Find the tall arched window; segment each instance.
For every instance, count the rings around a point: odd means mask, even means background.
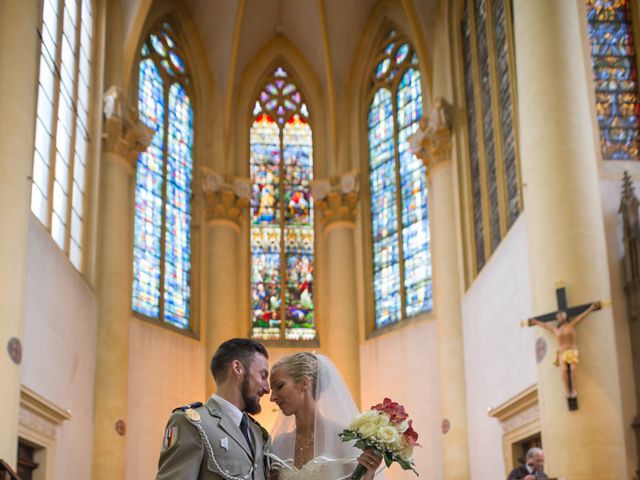
[[[86,153],[89,140],[88,125],[88,102],[90,78],[92,39],[92,0],[43,0],[42,5],[42,22],[39,34],[41,41],[38,94],[36,116],[31,201],[31,211],[49,229],[55,242],[69,257],[73,265],[80,270],[82,262],[82,247],[84,216],[84,194],[86,186]]]
[[[191,224],[193,121],[193,111],[189,93],[190,85],[189,77],[172,27],[166,21],[152,32],[142,46],[139,66],[138,105],[140,119],[156,132],[146,152],[140,154],[137,165],[135,207],[134,274],[132,307],[134,311],[146,317],[157,319],[182,329],[190,327],[191,274]]]
[[[465,227],[469,253],[466,269],[468,283],[481,270],[519,216],[523,208],[519,170],[516,121],[514,106],[516,102],[514,48],[512,38],[512,27],[511,2],[507,0],[466,0],[460,24],[461,31],[462,67],[464,74],[464,91],[468,124],[468,162],[466,172],[469,201],[466,209],[469,213]]]
[[[395,31],[390,31],[376,60],[376,66],[372,76],[372,99],[369,107],[368,122],[369,152],[369,179],[371,203],[375,320],[376,329],[432,309],[432,287],[426,174],[422,162],[412,154],[407,140],[418,128],[418,121],[422,116],[422,100],[418,59],[409,42]]]
[[[311,340],[316,338],[313,292],[314,233],[313,228],[313,207],[310,192],[310,183],[313,177],[313,142],[307,107],[298,88],[283,67],[277,67],[266,83],[255,103],[250,134],[250,162],[252,186],[251,210],[252,326],[252,337],[259,339]]]
[[[597,119],[599,124],[601,152],[603,160],[640,160],[640,104],[638,93],[637,71],[638,65],[634,45],[632,10],[629,0],[585,0],[588,23],[588,30],[591,46],[592,67],[595,87]]]

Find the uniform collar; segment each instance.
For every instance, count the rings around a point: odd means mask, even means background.
[[[243,413],[239,408],[227,400],[222,397],[218,395],[214,394],[211,398],[217,402],[220,407],[230,418],[236,426],[240,425],[242,419]]]

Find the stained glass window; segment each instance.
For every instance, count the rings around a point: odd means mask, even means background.
[[[313,340],[316,336],[314,297],[314,251],[313,206],[310,190],[310,183],[313,177],[313,154],[312,131],[309,124],[309,112],[298,87],[284,68],[277,67],[258,96],[253,112],[254,119],[250,132],[250,161],[252,188],[250,241],[251,251],[252,336],[257,339]]]
[[[588,31],[591,43],[591,54],[596,96],[596,105],[597,117],[600,133],[600,143],[603,160],[638,160],[640,139],[638,119],[640,112],[638,96],[637,63],[633,39],[630,5],[629,0],[585,0],[588,23]]]
[[[49,229],[56,244],[68,255],[71,262],[79,271],[82,267],[82,246],[84,217],[84,195],[86,188],[87,145],[89,141],[88,122],[88,99],[90,79],[90,60],[93,21],[91,0],[42,0],[42,23],[39,32],[41,41],[37,109],[36,114],[31,200],[31,211]]]
[[[164,23],[149,35],[142,48],[139,66],[138,105],[140,119],[155,131],[151,144],[145,152],[139,155],[137,164],[135,206],[134,272],[132,307],[134,311],[146,317],[157,319],[182,329],[189,329],[191,290],[191,219],[193,127],[193,111],[189,93],[190,84],[185,65],[175,40],[175,35],[169,23]]]
[[[373,96],[368,113],[369,177],[371,200],[371,228],[373,252],[373,282],[376,329],[432,309],[432,290],[426,174],[422,162],[414,156],[409,148],[408,139],[418,128],[418,121],[422,116],[422,98],[417,57],[409,43],[392,30],[383,44],[373,76]]]
[[[470,187],[469,232],[474,260],[468,268],[473,275],[481,270],[508,230],[518,217],[522,208],[513,107],[513,48],[510,39],[510,2],[503,0],[466,0],[461,21],[462,58],[468,126],[468,175]]]

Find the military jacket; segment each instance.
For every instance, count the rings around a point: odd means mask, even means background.
[[[224,479],[263,480],[267,478],[268,470],[264,454],[268,439],[266,431],[254,421],[249,421],[249,427],[252,434],[253,450],[247,443],[239,427],[228,417],[215,399],[211,397],[206,404],[186,408],[176,409],[168,421],[159,461],[157,480],[213,480]]]

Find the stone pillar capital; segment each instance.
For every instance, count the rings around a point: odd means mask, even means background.
[[[251,185],[250,180],[246,178],[236,177],[230,182],[225,181],[223,176],[212,170],[207,168],[202,168],[202,188],[205,200],[204,203],[207,221],[224,220],[232,222],[238,227],[242,213],[248,207],[251,194]]]
[[[103,147],[105,152],[113,153],[121,159],[134,170],[139,154],[147,149],[154,135],[154,130],[140,121],[137,116],[126,103],[124,96],[120,87],[112,86],[105,92],[103,102],[104,125],[103,138]]]
[[[312,194],[316,202],[316,206],[321,221],[327,226],[339,221],[354,223],[357,212],[357,206],[359,201],[360,179],[359,173],[355,171],[351,171],[339,176],[333,176],[327,179],[313,180],[311,188]]]
[[[435,170],[437,166],[451,162],[452,138],[452,134],[448,117],[448,107],[444,99],[438,98],[435,102],[427,122],[424,118],[419,121],[419,129],[408,139],[412,153],[422,160],[427,168],[428,175]]]

